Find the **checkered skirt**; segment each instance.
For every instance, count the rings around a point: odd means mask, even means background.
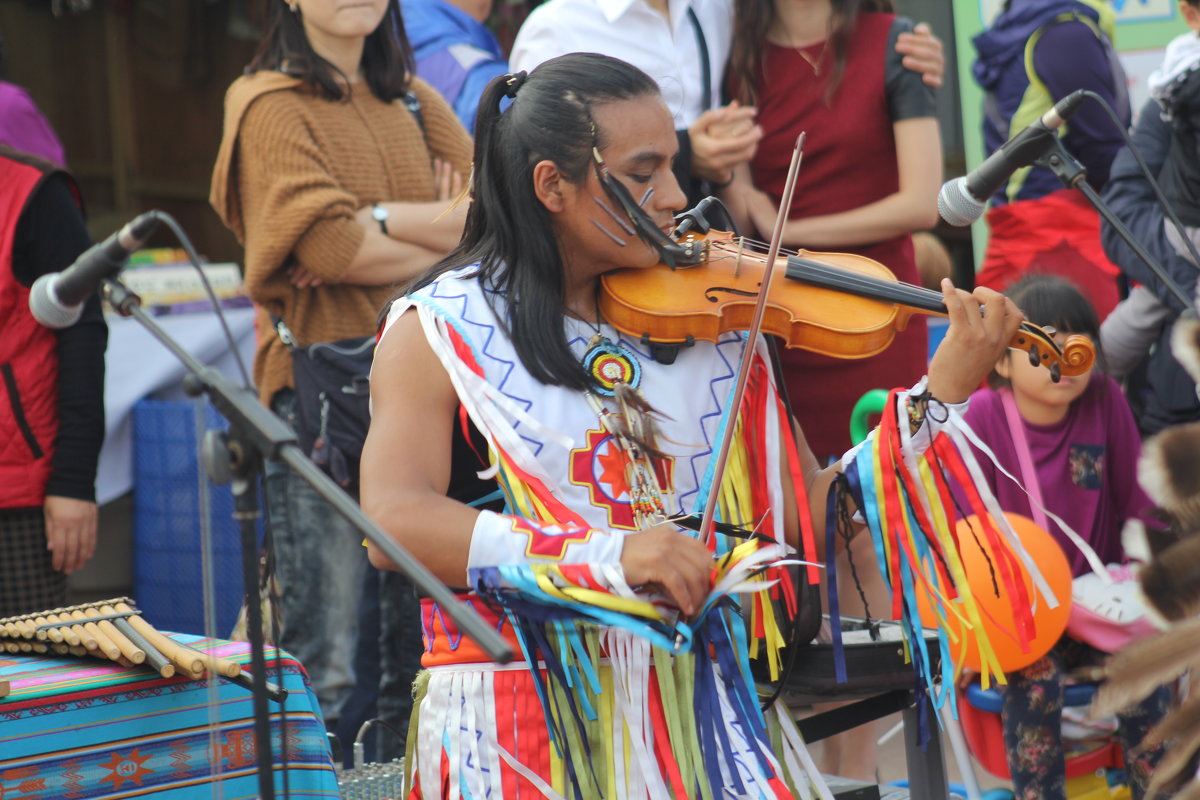
[[[37,508],[0,510],[0,618],[60,607],[66,603],[67,575],[52,568],[52,554],[47,548],[43,509]]]

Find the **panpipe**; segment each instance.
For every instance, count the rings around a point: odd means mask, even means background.
[[[123,597],[0,619],[0,652],[90,656],[115,662],[127,667],[144,665],[166,679],[175,675],[197,681],[209,673],[251,689],[250,678],[238,663],[197,650],[171,639],[144,620],[130,598]],[[283,689],[267,683],[268,695],[277,700],[287,696]]]

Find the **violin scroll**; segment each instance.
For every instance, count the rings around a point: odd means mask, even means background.
[[[1086,336],[1078,335],[1070,335],[1061,348],[1062,355],[1061,360],[1063,374],[1069,375],[1079,375],[1090,369],[1095,361],[1095,346],[1091,339]]]

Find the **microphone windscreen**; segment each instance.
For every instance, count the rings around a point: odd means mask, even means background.
[[[939,193],[937,201],[939,215],[950,225],[958,227],[964,227],[970,225],[982,215],[986,205],[971,196],[966,187],[966,176],[945,183]]]
[[[74,306],[66,306],[59,301],[53,283],[60,273],[49,273],[38,278],[32,286],[29,297],[30,312],[41,325],[53,329],[62,329],[74,325],[79,319],[82,313],[82,305]]]

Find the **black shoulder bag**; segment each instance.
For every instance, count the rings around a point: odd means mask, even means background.
[[[334,342],[322,342],[300,347],[282,319],[272,314],[272,319],[277,335],[291,352],[295,390],[294,422],[298,443],[303,452],[341,486],[352,492],[357,488],[359,462],[369,423],[369,378],[375,343],[375,336],[355,337]]]

